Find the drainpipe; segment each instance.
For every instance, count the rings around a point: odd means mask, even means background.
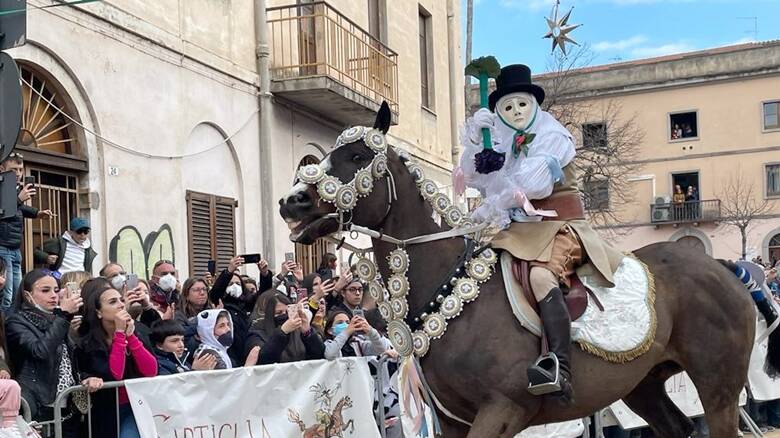
[[[270,71],[269,66],[270,54],[266,5],[266,0],[255,0],[255,8],[254,21],[256,44],[256,58],[257,72],[259,76],[259,94],[258,98],[259,114],[259,173],[262,245],[263,254],[270,266],[276,266],[274,236],[275,208],[272,171],[271,136],[271,114],[272,96],[270,90]]]
[[[449,83],[450,121],[451,160],[454,167],[457,165],[459,156],[459,126],[461,110],[465,111],[464,105],[462,99],[464,86],[463,81],[464,76],[459,54],[459,41],[457,33],[458,25],[456,14],[456,7],[455,0],[447,0],[447,21],[448,43]]]

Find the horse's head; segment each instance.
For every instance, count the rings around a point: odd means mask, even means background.
[[[321,163],[302,167],[298,171],[295,185],[290,193],[280,201],[280,213],[290,228],[292,241],[304,244],[311,244],[317,239],[336,232],[344,224],[352,223],[371,228],[378,228],[387,215],[392,201],[388,165],[401,164],[398,155],[388,146],[385,136],[390,126],[391,112],[387,103],[383,103],[378,113],[373,128],[357,126],[344,130],[337,140],[335,148]],[[355,208],[359,202],[360,208]]]

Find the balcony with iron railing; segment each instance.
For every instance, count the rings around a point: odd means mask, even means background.
[[[398,111],[398,55],[351,20],[324,1],[301,4],[267,8],[272,58],[270,70],[271,76],[271,91],[276,95],[300,105],[337,122],[347,125],[371,124],[382,101],[387,101],[393,113],[393,123],[397,123]]]
[[[721,202],[718,198],[713,200],[706,200],[688,201],[681,203],[655,203],[650,206],[650,213],[651,223],[657,225],[669,224],[674,225],[689,223],[696,224],[710,222],[717,222],[721,220]]]

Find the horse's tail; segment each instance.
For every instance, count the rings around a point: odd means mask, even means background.
[[[772,303],[765,295],[761,286],[754,280],[746,270],[733,262],[720,259],[717,261],[732,272],[745,286],[750,293],[758,310],[764,316],[768,329],[777,321],[778,315]],[[770,333],[768,340],[768,350],[764,370],[770,377],[775,378],[780,376],[780,329],[776,328]]]

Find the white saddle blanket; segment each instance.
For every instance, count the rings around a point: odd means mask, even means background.
[[[652,276],[647,270],[644,264],[632,256],[625,256],[614,275],[615,288],[597,286],[595,281],[587,277],[580,277],[582,283],[590,289],[604,307],[603,313],[589,295],[587,309],[581,317],[572,323],[572,339],[586,351],[613,362],[627,362],[646,352],[655,335],[656,319],[654,306],[655,294]],[[512,255],[504,251],[501,256],[502,271],[508,298],[514,313],[522,326],[537,336],[541,336],[541,321],[525,298],[520,284],[512,274]]]

